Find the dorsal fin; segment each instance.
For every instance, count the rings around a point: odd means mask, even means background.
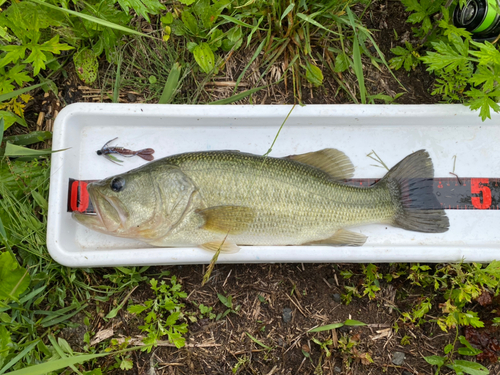
[[[302,163],[310,165],[322,170],[331,176],[333,179],[338,180],[349,179],[353,177],[354,173],[354,166],[348,157],[341,151],[331,148],[327,148],[319,151],[296,155],[287,156],[286,158]]]

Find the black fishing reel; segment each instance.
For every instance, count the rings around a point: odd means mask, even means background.
[[[473,34],[472,36],[473,40],[480,42],[488,41],[493,42],[500,34],[500,14],[498,14],[494,8],[496,6],[500,7],[500,0],[468,0],[463,8],[458,5],[455,9],[453,16],[453,22],[455,26],[465,29]]]

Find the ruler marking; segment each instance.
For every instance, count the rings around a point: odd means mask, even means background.
[[[459,184],[456,177],[448,177],[440,178],[438,177],[433,179],[432,184],[437,205],[420,208],[429,210],[438,209],[461,210],[499,210],[500,198],[500,178],[486,178],[482,177],[478,178],[465,177],[460,179],[463,184]],[[87,213],[91,213],[95,212],[87,191],[87,184],[97,180],[81,180],[69,179],[68,185],[67,212],[77,211]],[[381,178],[362,178],[360,179],[352,179],[343,181],[348,185],[368,188],[378,182]]]

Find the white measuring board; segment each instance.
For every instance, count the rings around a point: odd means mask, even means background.
[[[89,267],[209,263],[213,254],[198,248],[159,248],[146,245],[142,242],[105,235],[86,228],[74,221],[67,209],[68,179],[87,180],[102,179],[137,167],[147,162],[138,157],[124,158],[123,166],[116,165],[95,153],[109,140],[118,137],[114,144],[134,150],[145,148],[155,148],[155,159],[183,152],[211,150],[238,150],[262,155],[268,151],[291,106],[243,106],[112,104],[82,104],[70,104],[59,113],[54,126],[53,150],[70,148],[52,155],[47,243],[50,254],[59,263],[73,267]],[[367,156],[373,149],[389,168],[414,151],[425,148],[432,158],[436,177],[451,177],[456,154],[455,174],[464,177],[500,177],[500,115],[492,112],[492,120],[482,122],[476,113],[461,105],[309,105],[304,107],[296,106],[279,134],[270,156],[278,157],[336,147],[347,154],[356,168],[354,178],[380,178],[387,172]],[[418,233],[383,225],[369,225],[350,228],[369,237],[363,247],[301,246],[245,246],[236,254],[220,254],[218,263],[327,262],[446,262],[468,261],[485,262],[500,259],[500,210],[446,210],[450,221],[450,231],[437,234]]]

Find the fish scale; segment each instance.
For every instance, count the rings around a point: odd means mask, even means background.
[[[373,223],[385,223],[411,230],[427,232],[442,232],[448,230],[449,222],[443,210],[420,209],[435,200],[432,187],[433,167],[428,154],[423,149],[408,156],[390,170],[386,176],[375,185],[367,187],[357,187],[344,184],[340,180],[351,178],[353,171],[352,162],[341,152],[332,148],[281,159],[232,151],[216,151],[185,153],[164,158],[128,172],[89,184],[88,188],[98,215],[93,217],[75,211],[72,216],[81,223],[101,232],[123,237],[136,238],[157,246],[183,246],[196,245],[214,250],[226,242],[231,245],[297,245],[318,242],[339,245],[362,245],[366,236],[343,229],[352,226]]]

